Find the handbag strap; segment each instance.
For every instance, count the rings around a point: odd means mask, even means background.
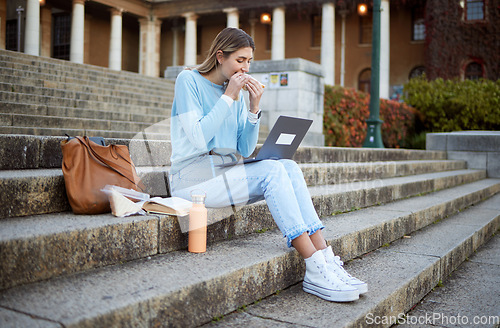
[[[116,165],[118,168],[110,164],[111,162],[107,160],[98,154],[92,147],[89,141],[88,137],[81,138],[83,137],[76,136],[75,138],[83,145],[85,146],[89,154],[91,154],[94,160],[103,165],[109,168],[125,178],[142,190],[143,188],[139,186],[137,182],[135,181],[134,177],[130,178],[127,174],[121,171],[120,169],[124,169],[122,166]],[[132,162],[125,158],[115,150],[115,154],[124,160],[131,165],[135,171],[135,167]],[[111,145],[111,149],[115,149],[115,145]]]

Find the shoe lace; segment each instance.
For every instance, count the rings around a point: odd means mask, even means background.
[[[335,287],[339,287],[341,285],[339,282],[339,280],[343,282],[346,282],[336,272],[333,272],[328,270],[326,265],[322,264],[324,265],[319,265],[317,266],[323,276],[328,282],[332,283]],[[327,273],[333,274],[340,280],[331,279],[331,276]]]
[[[353,278],[343,267],[344,262],[340,260],[340,258],[339,256],[335,256],[333,257],[334,261],[338,266],[333,266],[338,268],[334,269],[335,270],[340,279],[346,282]],[[343,274],[339,274],[337,271],[337,270],[341,272]]]

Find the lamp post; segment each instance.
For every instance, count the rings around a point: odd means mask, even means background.
[[[384,122],[379,118],[380,106],[380,94],[379,90],[380,84],[380,34],[381,0],[373,0],[373,16],[372,39],[371,77],[370,90],[370,101],[369,105],[370,115],[367,121],[367,134],[362,147],[377,148],[384,148],[381,133],[381,124]]]

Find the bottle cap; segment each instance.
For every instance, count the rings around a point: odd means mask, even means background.
[[[191,195],[192,201],[193,203],[202,204],[204,203],[206,197],[206,193],[203,190],[197,189],[191,191]]]

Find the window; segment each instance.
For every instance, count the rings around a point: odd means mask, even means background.
[[[6,21],[6,50],[16,51],[18,50],[17,45],[18,47],[18,30],[17,32],[18,27],[18,23],[17,19],[12,19],[14,20],[10,20]]]
[[[465,79],[473,80],[477,80],[484,77],[484,72],[483,65],[478,62],[475,61],[468,64],[465,69],[464,76]]]
[[[311,20],[312,24],[311,29],[312,34],[311,37],[311,46],[314,47],[321,47],[321,36],[322,16],[320,15],[313,15]]]
[[[371,44],[372,42],[372,34],[373,16],[371,12],[363,16],[359,16],[360,28],[360,36],[359,43],[362,44]]]
[[[465,3],[465,20],[469,21],[476,20],[484,20],[485,17],[484,12],[484,0],[466,0]]]
[[[364,69],[359,75],[358,80],[358,90],[368,93],[370,92],[371,73],[371,69],[370,68],[366,68],[368,69]]]
[[[68,60],[70,59],[71,20],[71,16],[68,14],[58,14],[53,16],[53,42],[52,57],[54,58]]]
[[[425,75],[425,67],[423,66],[418,66],[414,68],[413,68],[410,73],[409,75],[409,79],[415,78],[423,75],[424,73]]]
[[[422,6],[417,6],[419,7],[414,7],[412,10],[412,41],[420,41],[425,40],[425,26],[424,7]]]
[[[199,55],[202,53],[202,27],[199,25],[197,25],[196,38],[196,54]]]

